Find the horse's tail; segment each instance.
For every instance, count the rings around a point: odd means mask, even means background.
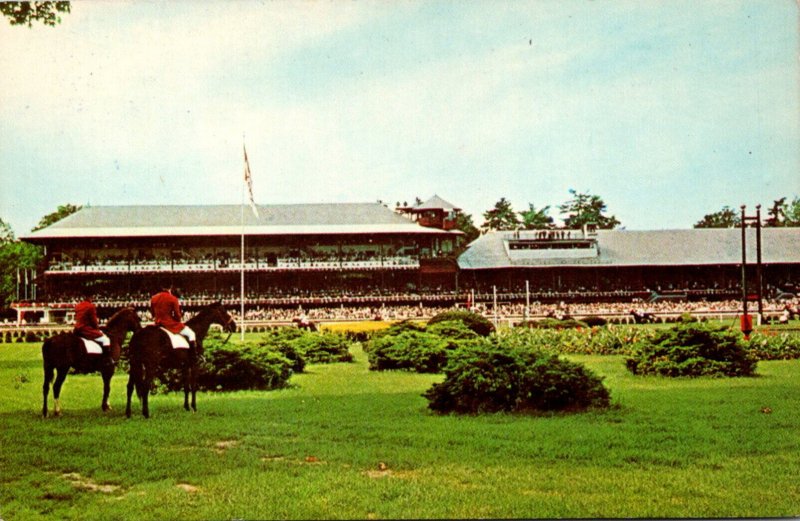
[[[145,346],[146,341],[142,341],[141,337],[134,336],[128,346],[129,366],[130,376],[134,382],[136,393],[139,399],[142,400],[146,392],[150,392],[146,389],[148,372],[143,351]]]

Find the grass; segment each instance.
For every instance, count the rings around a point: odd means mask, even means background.
[[[623,367],[622,357],[570,356],[604,376],[615,404],[610,410],[571,415],[516,416],[507,414],[463,417],[432,415],[420,395],[441,376],[397,372],[369,373],[365,355],[355,347],[356,363],[308,366],[307,373],[293,376],[293,388],[269,392],[245,392],[198,395],[198,414],[183,412],[181,395],[157,395],[151,401],[152,419],[123,417],[125,374],[114,378],[111,400],[114,410],[106,415],[100,411],[101,382],[98,376],[69,375],[62,394],[63,417],[41,419],[41,364],[38,344],[2,344],[0,356],[0,519],[321,519],[325,518],[736,517],[797,516],[800,512],[800,364],[796,361],[761,362],[755,379],[667,379],[631,376]]]

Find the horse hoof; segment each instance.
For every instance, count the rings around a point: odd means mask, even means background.
[[[61,411],[54,411],[53,415],[56,417],[60,417],[61,415]]]
[[[105,412],[111,411],[112,409],[113,408],[109,405],[111,404],[103,404],[102,406],[102,410]]]

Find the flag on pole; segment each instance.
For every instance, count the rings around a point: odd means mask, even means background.
[[[250,170],[249,163],[245,147],[243,145],[244,155],[244,181],[247,187],[249,199],[249,203],[255,217],[258,218],[259,216],[257,208],[254,200],[252,184],[252,178]]]

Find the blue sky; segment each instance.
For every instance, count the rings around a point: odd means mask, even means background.
[[[0,24],[0,217],[22,236],[60,204],[238,204],[241,200],[242,140],[248,145],[256,203],[407,201],[437,194],[471,213],[476,225],[500,197],[507,197],[518,211],[551,204],[553,217],[572,189],[599,194],[627,229],[685,228],[724,205],[770,205],[774,199],[800,195],[800,78],[797,3],[790,1],[620,1],[343,2],[76,2],[60,26],[26,28]]]

